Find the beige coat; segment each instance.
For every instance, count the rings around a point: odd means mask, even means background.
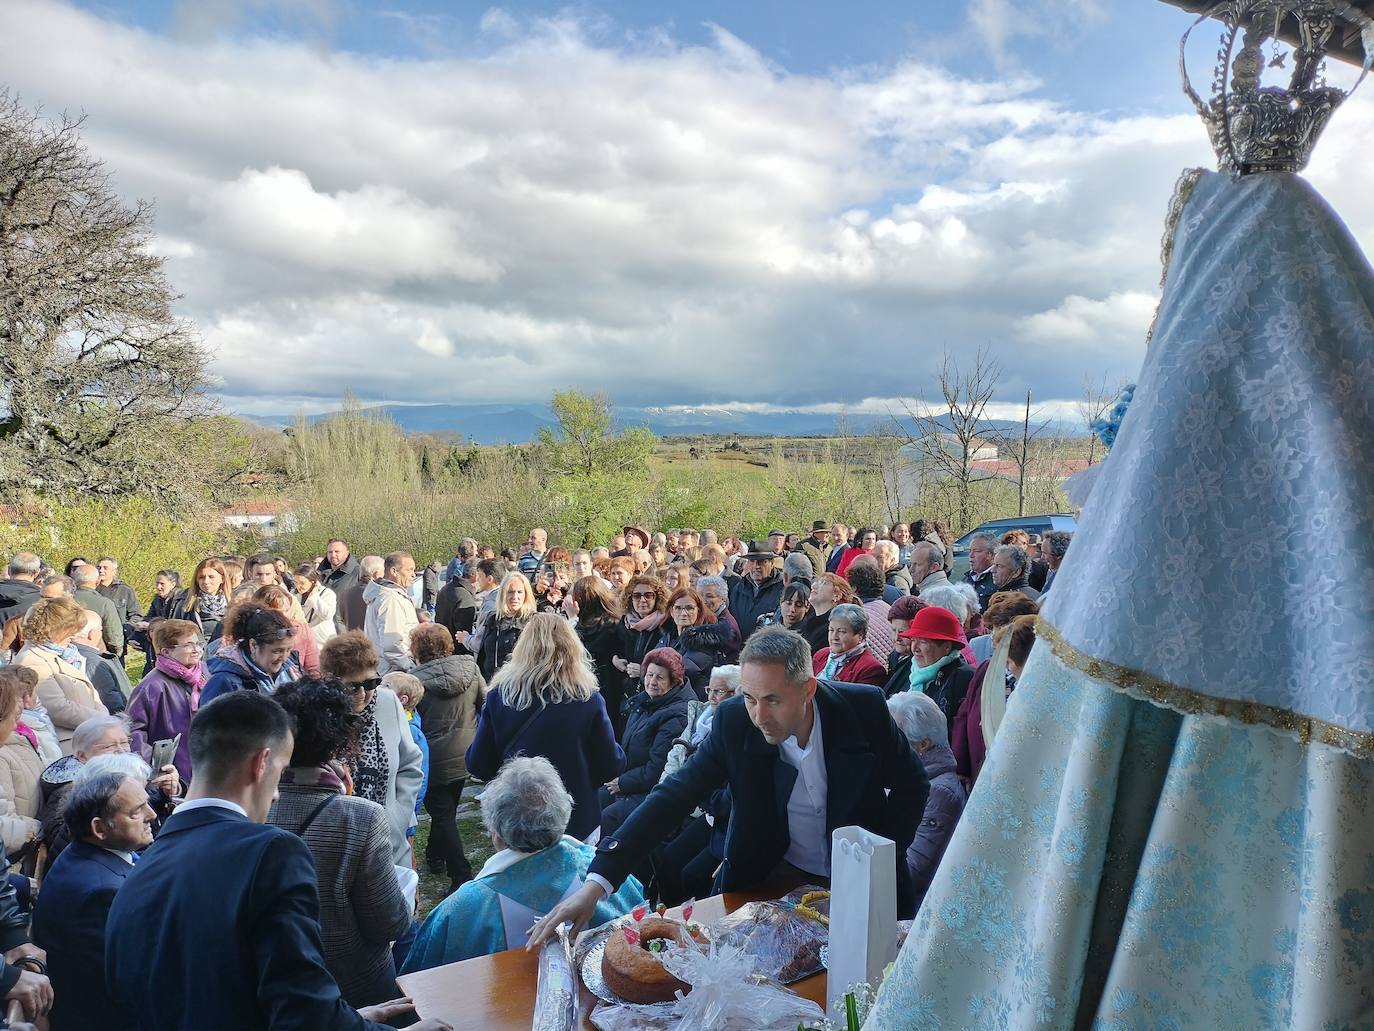
[[[47,648],[29,643],[16,656],[13,663],[35,669],[40,678],[37,690],[39,701],[45,708],[52,722],[64,755],[71,755],[71,738],[76,727],[89,718],[109,714],[87,675]]]
[[[17,853],[32,836],[38,833],[40,825],[36,818],[41,806],[40,776],[45,765],[29,741],[16,732],[12,732],[8,741],[0,749],[0,838],[9,854]]]

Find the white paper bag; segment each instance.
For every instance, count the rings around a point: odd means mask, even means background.
[[[831,895],[829,919],[827,1011],[831,1019],[843,1020],[845,993],[854,985],[867,982],[876,992],[885,969],[896,957],[896,843],[856,826],[835,829],[832,840]]]

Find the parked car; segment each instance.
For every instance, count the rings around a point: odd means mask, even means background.
[[[969,531],[954,543],[952,580],[956,581],[962,578],[969,568],[968,554],[969,542],[975,534],[986,533],[998,540],[1010,530],[1021,529],[1033,535],[1042,535],[1051,531],[1073,532],[1076,528],[1076,518],[1073,514],[1059,513],[1057,514],[1031,515],[991,520]]]

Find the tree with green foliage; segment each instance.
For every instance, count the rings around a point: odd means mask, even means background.
[[[547,478],[547,486],[569,538],[586,545],[607,539],[640,509],[648,472],[648,464],[656,443],[655,434],[644,428],[627,428],[614,433],[610,399],[602,395],[590,395],[572,389],[555,393],[550,405],[558,421],[557,431],[541,428],[536,459]]]

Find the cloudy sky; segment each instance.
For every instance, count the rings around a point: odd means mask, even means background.
[[[4,0],[0,5],[0,78],[33,106],[86,113],[88,146],[110,166],[121,193],[157,202],[157,246],[209,348],[228,408],[257,414],[330,409],[346,390],[373,401],[540,402],[562,386],[605,390],[620,404],[848,405],[861,411],[928,390],[943,349],[967,356],[984,346],[1003,366],[1000,399],[1010,402],[1030,388],[1049,411],[1080,396],[1084,380],[1133,376],[1156,299],[1163,213],[1179,170],[1212,161],[1203,130],[1176,87],[1176,40],[1191,19],[1155,0],[881,0],[852,6],[827,0],[529,2],[497,7],[457,0]],[[1340,111],[1310,173],[1367,247],[1374,241],[1374,197],[1366,187],[1374,96],[1365,91]],[[1196,77],[1208,82],[1215,35],[1204,31]]]

